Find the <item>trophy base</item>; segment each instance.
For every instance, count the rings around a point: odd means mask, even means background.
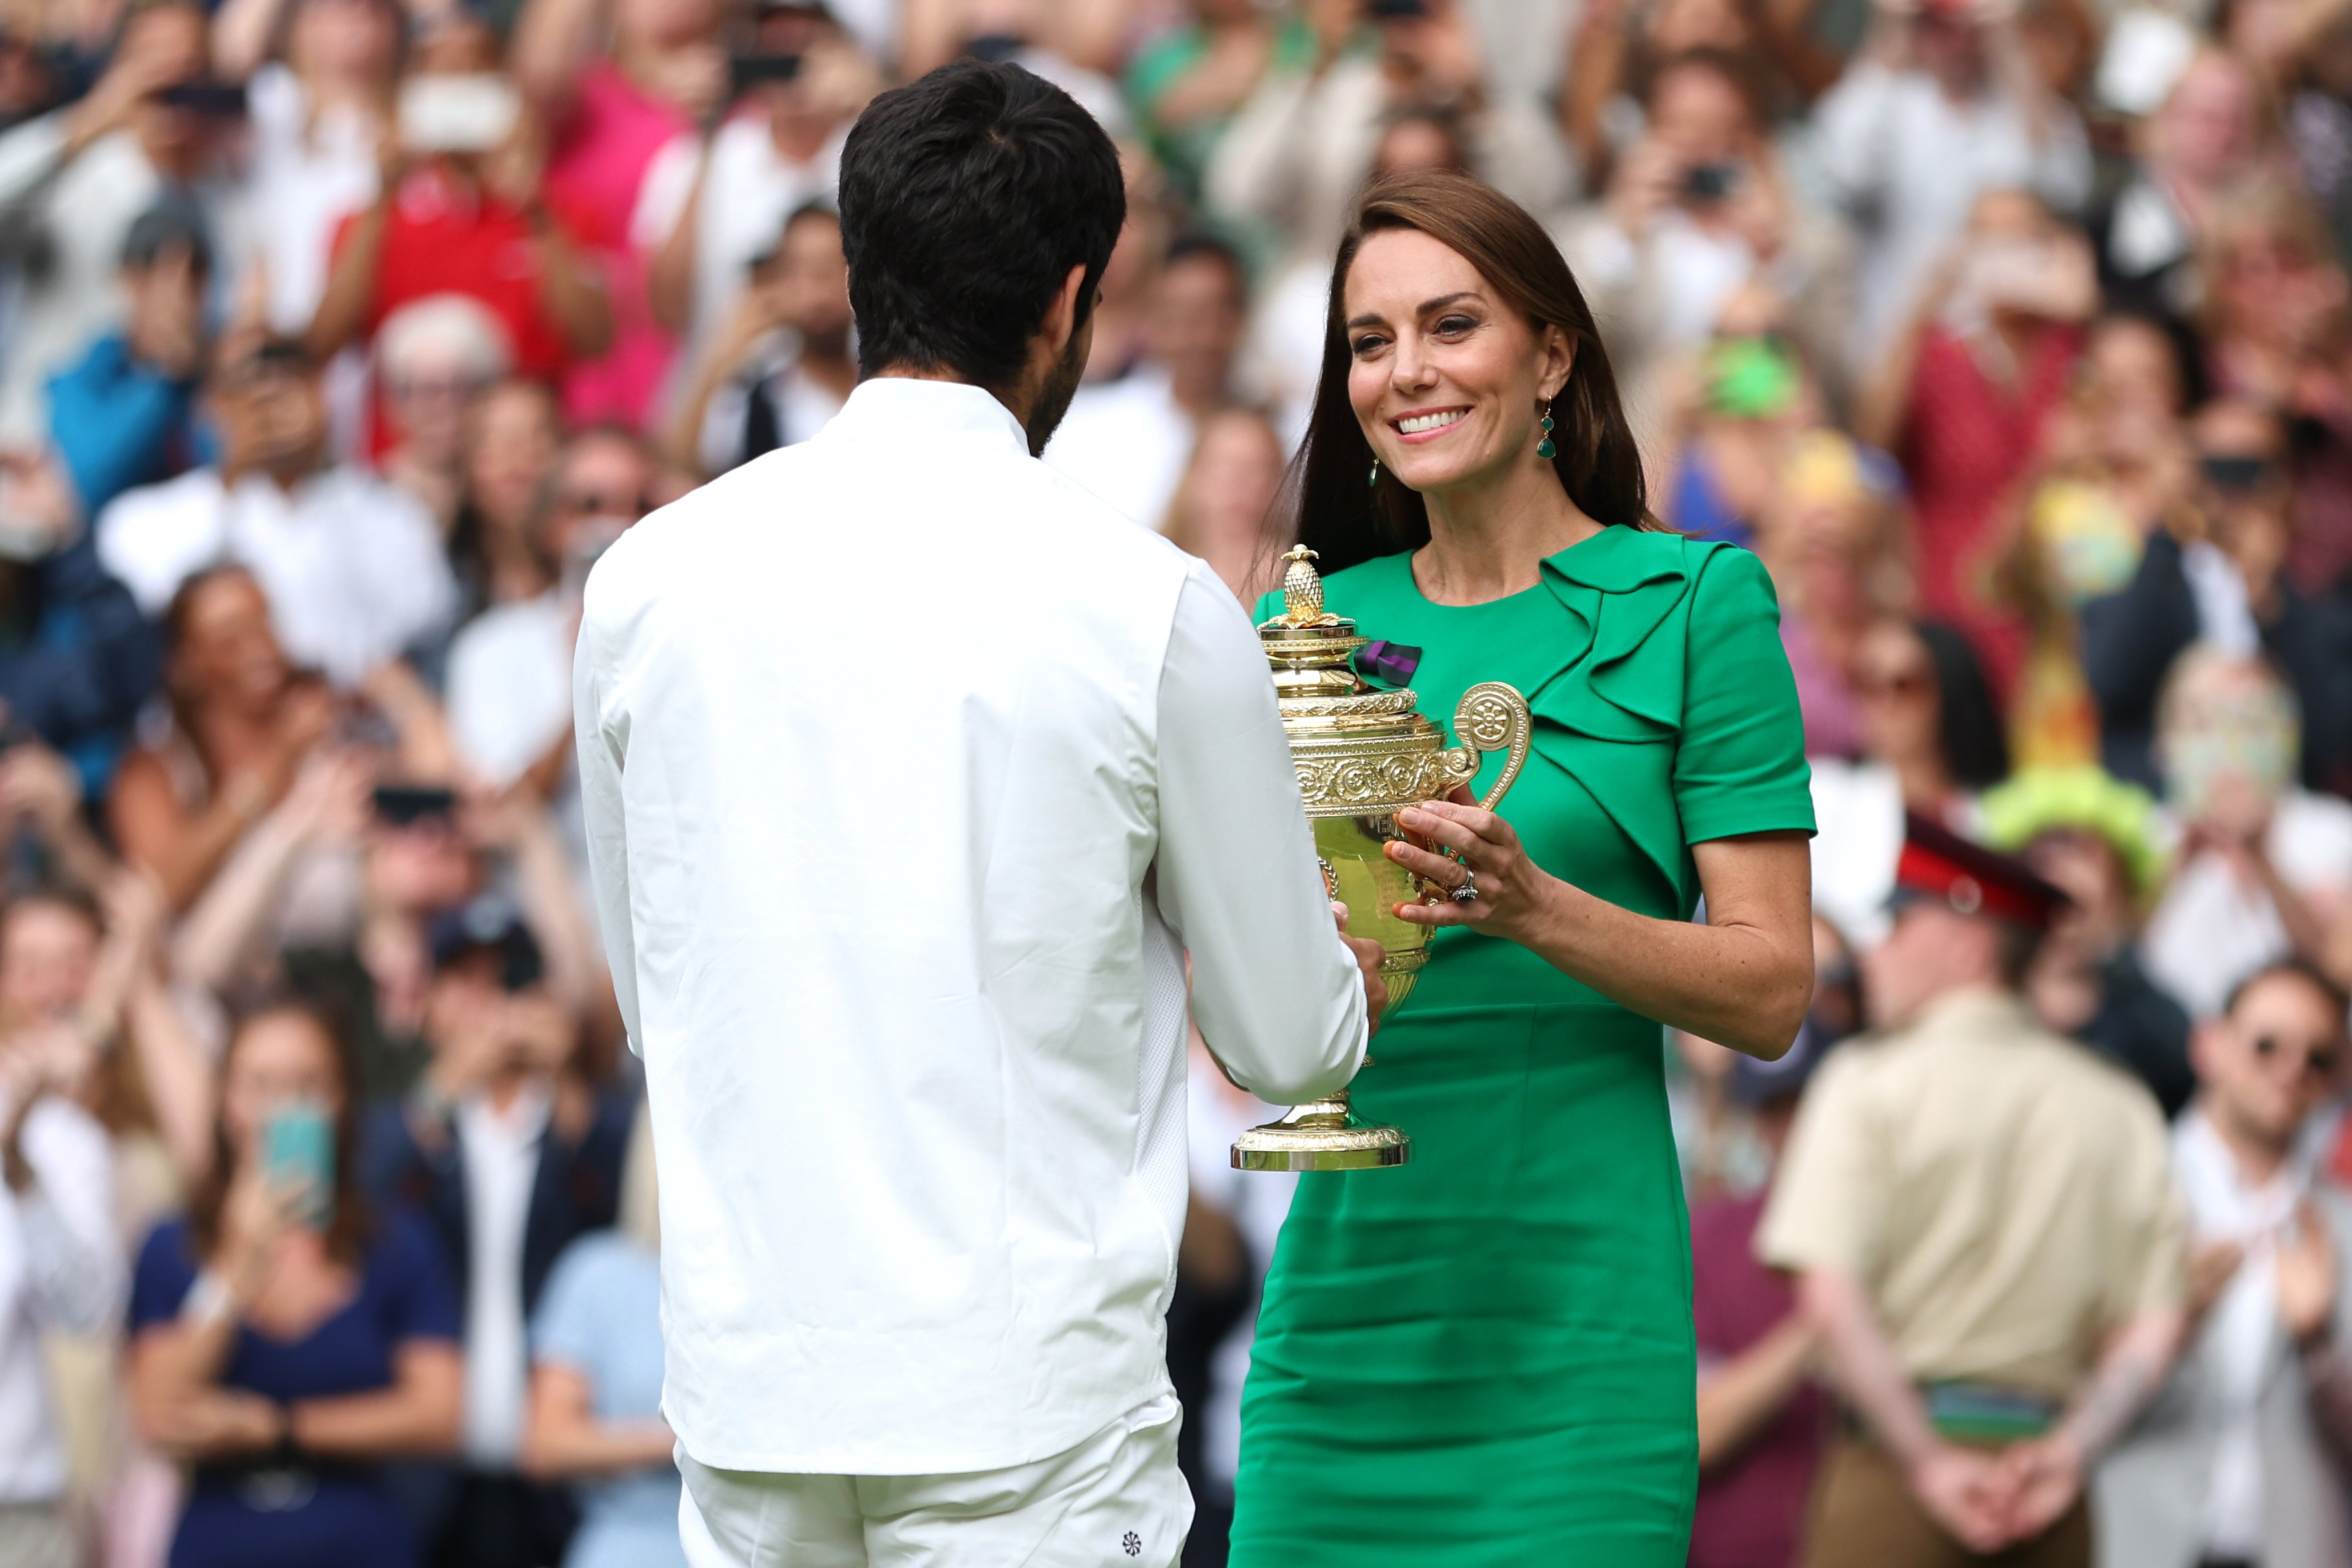
[[[1411,1159],[1411,1139],[1398,1128],[1364,1123],[1354,1116],[1343,1094],[1295,1107],[1281,1119],[1244,1133],[1232,1145],[1230,1159],[1233,1168],[1263,1171],[1341,1171],[1401,1166]]]

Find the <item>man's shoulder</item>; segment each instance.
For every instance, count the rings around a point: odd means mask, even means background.
[[[205,467],[191,470],[175,477],[126,490],[100,510],[97,526],[102,533],[110,528],[185,514],[216,516],[225,492],[220,474],[216,468]]]

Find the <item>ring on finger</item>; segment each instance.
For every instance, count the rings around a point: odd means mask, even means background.
[[[1450,897],[1454,902],[1465,904],[1476,901],[1479,895],[1475,883],[1475,871],[1465,864],[1463,868],[1463,882],[1450,892]]]

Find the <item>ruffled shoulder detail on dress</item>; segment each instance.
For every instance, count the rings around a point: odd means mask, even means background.
[[[1713,551],[1731,547],[1669,533],[1612,527],[1543,562],[1543,583],[1562,611],[1559,641],[1543,652],[1543,668],[1526,689],[1537,723],[1536,753],[1574,778],[1671,884],[1679,889],[1683,880],[1684,835],[1673,788],[1673,768],[1682,725],[1689,635],[1688,605],[1697,580]]]

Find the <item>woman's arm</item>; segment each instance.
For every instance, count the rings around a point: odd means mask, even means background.
[[[583,255],[544,207],[533,206],[529,214],[539,241],[541,262],[541,305],[573,356],[587,358],[602,353],[610,346],[614,330],[613,312],[601,274],[592,261]]]
[[[1398,812],[1401,827],[1463,857],[1458,861],[1402,841],[1386,846],[1391,859],[1446,890],[1460,888],[1475,872],[1476,900],[1398,906],[1401,919],[1434,927],[1464,925],[1520,943],[1564,972],[1633,1012],[1756,1057],[1775,1061],[1787,1051],[1803,1019],[1812,991],[1810,861],[1805,837],[1794,831],[1750,834],[1702,842],[1691,847],[1706,898],[1706,925],[1652,918],[1621,907],[1546,873],[1527,857],[1512,827],[1498,816],[1470,803],[1466,787],[1452,799]]]
[[[362,334],[377,291],[386,235],[399,182],[398,172],[387,163],[379,198],[352,220],[332,261],[326,286],[303,343],[313,359],[322,364]]]
[[[675,1437],[659,1416],[640,1421],[616,1422],[599,1420],[593,1412],[593,1387],[586,1375],[562,1363],[542,1361],[533,1368],[526,1424],[520,1459],[524,1473],[541,1480],[599,1477],[669,1465]]]
[[[713,128],[704,130],[695,152],[696,163],[687,199],[669,232],[655,250],[647,275],[648,301],[656,322],[667,331],[681,332],[691,318],[698,243],[699,215],[711,163]]]
[[[214,68],[224,80],[243,81],[268,59],[286,7],[286,0],[226,0],[215,13],[212,26],[212,51]]]
[[[109,802],[110,823],[127,860],[152,873],[162,884],[166,901],[174,912],[184,910],[201,894],[234,846],[269,807],[273,791],[269,781],[250,771],[227,778],[203,809],[192,815],[180,807],[160,761],[143,751],[128,758],[118,774]]]
[[[462,1416],[463,1361],[457,1347],[448,1341],[418,1339],[402,1343],[395,1351],[394,1384],[382,1390],[300,1402],[287,1407],[287,1429],[299,1449],[324,1458],[373,1458],[434,1456],[448,1452],[458,1443]]]

